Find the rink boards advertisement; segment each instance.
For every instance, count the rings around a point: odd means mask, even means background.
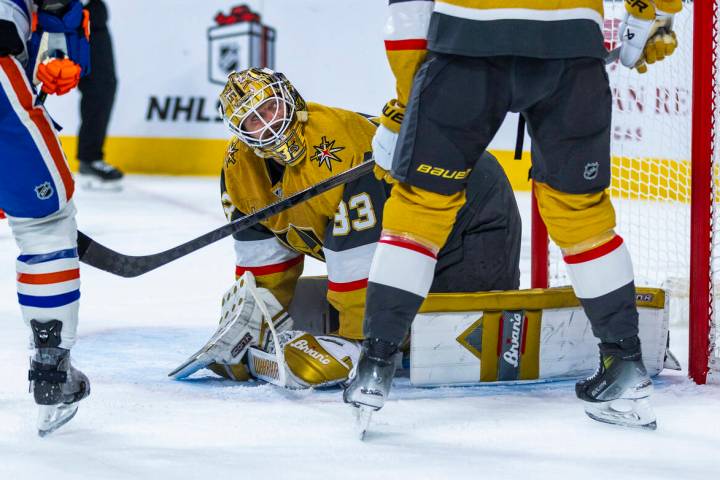
[[[285,73],[307,100],[370,114],[378,114],[384,103],[395,95],[393,78],[384,53],[383,30],[387,13],[386,2],[361,0],[226,1],[156,0],[152,2],[108,0],[119,85],[106,148],[107,159],[131,172],[217,175],[229,135],[217,111],[217,97],[229,72],[263,64]],[[689,49],[682,49],[670,60],[644,77],[615,64],[608,67],[614,98],[613,152],[630,162],[657,161],[667,163],[688,161],[691,98]],[[530,139],[526,137],[523,161],[512,160],[516,142],[517,114],[510,114],[490,147],[508,172],[515,189],[527,189]],[[73,164],[79,120],[77,91],[63,97],[47,99],[47,108],[63,129],[61,134],[68,157]],[[623,7],[622,2],[606,2],[606,18],[604,26],[607,48],[614,48]],[[691,2],[675,23],[679,39],[688,47],[691,43]]]

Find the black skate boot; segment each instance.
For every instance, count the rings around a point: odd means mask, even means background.
[[[33,320],[31,326],[33,332],[35,345],[35,353],[31,361],[31,368],[28,376],[35,401],[39,405],[38,428],[38,434],[43,437],[56,430],[72,419],[76,413],[78,408],[77,403],[90,394],[90,384],[88,379],[83,373],[72,366],[70,359],[70,350],[58,348],[61,342],[60,337],[62,326],[62,322],[55,320],[44,322],[40,322]]]
[[[642,360],[640,339],[636,336],[624,339],[616,343],[600,343],[600,365],[594,375],[575,384],[577,397],[585,402],[585,411],[590,418],[601,422],[624,426],[647,428],[653,430],[657,428],[656,418],[648,399],[653,390],[652,382],[648,375]]]
[[[79,178],[84,188],[102,190],[121,190],[121,181],[124,176],[123,172],[102,160],[96,160],[91,162],[80,161],[79,170]]]
[[[396,356],[398,352],[398,345],[379,339],[367,339],[363,343],[358,365],[343,395],[344,402],[356,407],[357,422],[360,438],[364,438],[365,433],[369,425],[372,413],[382,408],[389,393],[396,366]]]

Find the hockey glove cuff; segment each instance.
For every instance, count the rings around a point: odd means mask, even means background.
[[[677,47],[677,39],[673,29],[674,15],[682,9],[682,0],[626,0],[625,3],[627,12],[620,28],[620,36],[622,43],[620,57],[621,62],[627,67],[637,69],[639,73],[646,73],[648,64],[652,64],[665,58],[673,53]]]
[[[43,82],[37,77],[40,66],[55,59],[65,57],[80,68],[80,76],[86,76],[90,71],[90,52],[89,48],[90,22],[88,11],[82,9],[82,4],[78,1],[74,1],[61,17],[42,10],[38,12],[33,24],[33,33],[28,47],[30,60],[28,67],[28,73],[36,84]]]

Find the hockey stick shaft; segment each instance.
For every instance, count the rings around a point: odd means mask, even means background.
[[[95,241],[78,230],[78,251],[80,260],[84,263],[113,274],[127,278],[137,277],[213,243],[232,234],[249,228],[270,217],[321,194],[331,189],[355,180],[371,172],[375,163],[372,159],[296,193],[287,198],[271,204],[252,214],[243,217],[178,246],[165,251],[154,254],[142,256],[134,256],[121,254]]]

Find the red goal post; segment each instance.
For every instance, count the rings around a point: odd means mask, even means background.
[[[671,293],[671,323],[689,323],[689,375],[699,385],[707,382],[709,374],[718,370],[717,320],[714,309],[720,290],[720,167],[719,161],[720,136],[716,136],[720,90],[718,84],[719,0],[684,0],[684,9],[675,19],[680,46],[674,55],[644,77],[616,65],[608,68],[614,95],[613,130],[613,184],[610,190],[618,216],[618,233],[625,238],[633,258],[637,285],[663,287]],[[535,289],[569,284],[559,250],[550,243],[533,195],[531,283]],[[606,39],[610,48],[617,44],[617,27],[624,11],[623,1],[606,1]]]

